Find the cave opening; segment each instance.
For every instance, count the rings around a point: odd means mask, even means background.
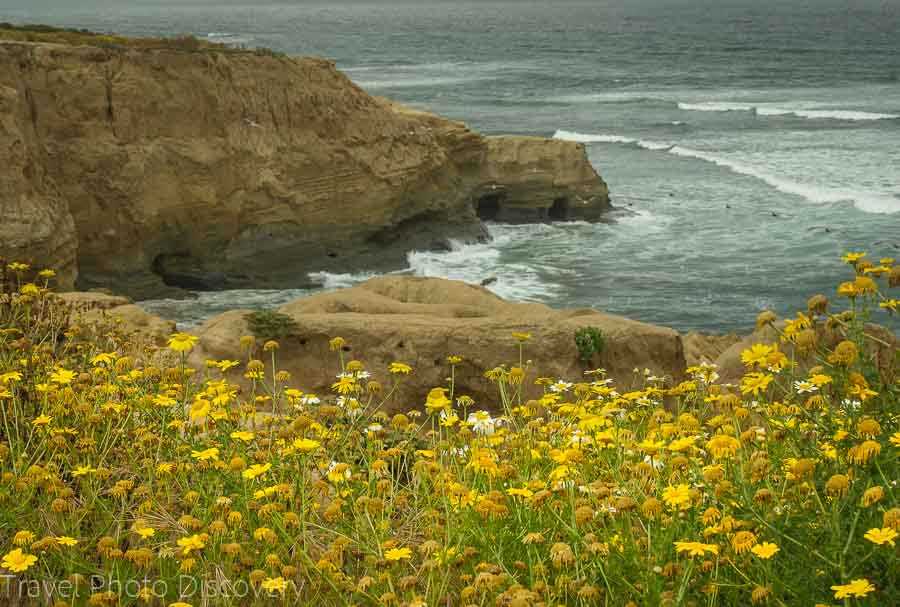
[[[187,267],[190,262],[190,257],[187,253],[157,254],[152,263],[152,270],[162,281],[166,286],[195,291],[209,291],[214,289],[195,271],[193,272]]]
[[[557,198],[548,211],[548,219],[552,221],[564,221],[568,218],[569,204],[569,200],[566,198]]]
[[[501,196],[498,194],[492,194],[481,197],[477,200],[476,207],[476,214],[478,218],[484,221],[495,221],[499,215],[500,209]]]

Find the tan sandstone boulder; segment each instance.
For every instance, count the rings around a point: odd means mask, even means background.
[[[779,348],[788,358],[796,363],[798,376],[806,373],[813,367],[822,363],[821,358],[815,351],[807,352],[797,351],[791,343],[782,343],[779,338],[785,326],[784,320],[770,325],[765,325],[726,349],[716,360],[721,382],[737,384],[747,370],[741,359],[741,353],[756,344],[777,344]],[[877,325],[870,324],[865,327],[866,354],[872,357],[882,374],[884,380],[890,383],[896,375],[896,352],[900,344],[895,336],[889,330]],[[817,345],[819,349],[831,350],[841,341],[848,337],[841,328],[830,332],[821,326],[817,331]]]
[[[727,350],[735,344],[740,342],[745,338],[735,333],[731,333],[723,335],[705,334],[692,331],[682,337],[687,365],[693,366],[703,363],[713,363]]]
[[[337,335],[346,339],[344,358],[361,360],[387,391],[394,381],[385,370],[391,362],[402,361],[414,366],[413,376],[403,378],[389,406],[395,411],[420,406],[430,388],[445,385],[450,370],[445,357],[457,354],[465,359],[457,370],[457,393],[474,396],[478,407],[498,409],[496,387],[482,376],[484,371],[502,364],[518,365],[520,348],[512,332],[530,332],[534,336],[524,347],[524,359],[529,362],[528,396],[539,395],[539,389],[531,384],[538,375],[578,381],[589,368],[605,367],[623,391],[635,382],[634,368],[649,368],[654,374],[680,378],[685,366],[681,338],[676,331],[586,309],[557,311],[544,305],[506,302],[483,288],[457,281],[432,278],[392,276],[373,279],[356,287],[299,299],[278,309],[295,320],[300,329],[281,341],[278,353],[279,367],[292,373],[292,385],[321,396],[330,394],[330,385],[339,369],[338,355],[329,350],[329,340]],[[208,320],[197,331],[200,341],[190,360],[194,366],[201,367],[206,359],[247,359],[237,345],[242,335],[250,334],[245,318],[246,311],[234,310]],[[575,330],[588,326],[599,327],[605,338],[604,350],[588,364],[581,364],[574,341]]]
[[[136,339],[159,345],[163,344],[176,329],[176,323],[151,314],[131,302],[128,298],[96,292],[69,292],[57,295],[60,299],[71,306],[73,317],[81,320],[90,325],[107,322],[117,325],[121,323],[123,331],[133,333]]]

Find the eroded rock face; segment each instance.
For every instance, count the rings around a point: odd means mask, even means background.
[[[532,384],[538,375],[579,381],[585,370],[604,366],[623,391],[644,380],[634,376],[635,367],[680,380],[686,364],[681,339],[676,331],[589,310],[555,310],[543,305],[506,302],[483,288],[456,281],[432,278],[390,276],[373,279],[359,286],[300,299],[278,309],[295,320],[300,329],[280,341],[277,366],[292,373],[291,384],[322,396],[330,394],[330,386],[340,368],[337,354],[329,350],[329,340],[337,335],[346,339],[345,359],[360,359],[388,391],[396,380],[387,373],[388,364],[398,360],[414,366],[414,374],[401,379],[387,406],[393,411],[420,407],[429,389],[445,385],[450,370],[445,357],[457,354],[465,359],[456,372],[457,393],[474,396],[477,408],[499,409],[497,387],[482,376],[484,371],[502,364],[519,365],[519,347],[512,332],[531,332],[534,338],[524,346],[524,360],[529,361],[526,395],[535,398],[541,389]],[[247,356],[239,348],[240,337],[250,333],[245,320],[246,310],[234,310],[210,319],[197,330],[200,340],[189,361],[199,369],[207,358],[240,360]],[[575,330],[588,326],[598,327],[606,338],[604,350],[587,364],[581,362],[574,341]]]
[[[528,138],[485,138],[463,125],[370,96],[324,60],[216,50],[124,49],[0,42],[0,229],[0,254],[57,267],[64,287],[109,287],[138,299],[163,294],[171,288],[301,287],[309,271],[386,270],[404,266],[408,250],[445,247],[450,239],[477,240],[487,237],[477,213],[487,194],[497,191],[498,219],[596,217],[609,207],[607,187],[590,165],[581,144]]]
[[[487,156],[482,173],[484,182],[475,193],[477,211],[481,218],[511,223],[527,223],[573,220],[598,221],[609,208],[607,189],[599,186],[599,177],[589,162],[585,162],[585,151],[583,145],[565,141],[535,137],[487,137]]]
[[[47,179],[45,169],[37,160],[39,146],[33,124],[34,110],[30,96],[17,87],[3,84],[0,75],[0,255],[12,260],[34,262],[40,266],[54,268],[57,272],[60,288],[71,289],[74,285],[78,239],[73,218],[64,199],[57,192],[51,180]]]

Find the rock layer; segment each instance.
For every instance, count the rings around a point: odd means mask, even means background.
[[[65,201],[56,190],[52,181],[47,178],[44,166],[37,160],[35,151],[38,146],[31,121],[32,111],[29,98],[16,87],[4,83],[0,74],[0,255],[13,260],[36,260],[42,265],[56,269],[59,279],[59,287],[70,290],[74,285],[78,239],[75,230],[74,220]]]
[[[58,268],[63,288],[108,286],[136,298],[161,295],[171,288],[301,287],[309,271],[381,270],[403,266],[408,250],[445,247],[450,239],[478,240],[487,236],[479,217],[516,221],[574,218],[596,219],[609,205],[607,187],[591,166],[581,144],[524,137],[483,137],[463,125],[368,95],[325,60],[216,49],[122,48],[0,41],[0,254]]]
[[[373,279],[358,286],[297,300],[278,309],[296,321],[298,330],[279,340],[278,367],[292,373],[291,384],[321,395],[330,394],[330,385],[339,369],[338,354],[330,351],[329,340],[338,335],[346,340],[344,358],[361,360],[387,390],[396,380],[387,374],[388,364],[398,360],[413,365],[414,375],[400,380],[390,402],[391,409],[403,410],[421,405],[430,387],[444,386],[450,370],[445,357],[458,354],[465,360],[456,370],[457,393],[474,396],[478,407],[498,409],[497,387],[482,376],[484,371],[502,364],[519,365],[519,345],[512,332],[530,332],[533,336],[523,349],[530,379],[524,384],[527,396],[536,396],[541,389],[532,383],[537,376],[578,380],[586,370],[603,366],[623,391],[644,380],[635,376],[634,368],[679,380],[686,366],[681,339],[676,331],[586,309],[555,310],[544,305],[506,302],[480,286],[444,279],[394,276]],[[233,310],[210,319],[196,331],[200,341],[189,362],[201,369],[206,359],[246,359],[239,345],[240,336],[250,334],[243,310]],[[605,348],[588,363],[581,362],[574,340],[576,329],[589,326],[600,328],[605,339]]]

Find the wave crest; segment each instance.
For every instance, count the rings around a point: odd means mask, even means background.
[[[852,110],[828,109],[820,109],[804,107],[781,107],[774,105],[753,104],[734,102],[710,102],[692,103],[678,102],[678,109],[685,111],[716,112],[728,112],[737,111],[754,113],[759,116],[787,116],[791,115],[807,119],[826,119],[855,121],[891,120],[900,118],[898,114],[880,113]]]
[[[705,161],[730,170],[735,173],[753,177],[784,193],[795,195],[814,203],[822,204],[844,202],[852,202],[858,209],[869,213],[890,214],[900,212],[900,196],[884,193],[850,189],[836,189],[793,181],[747,164],[709,152],[678,145],[637,139],[618,135],[596,134],[587,134],[558,130],[553,138],[586,143],[608,143],[633,145],[652,151],[664,151],[673,155]]]

